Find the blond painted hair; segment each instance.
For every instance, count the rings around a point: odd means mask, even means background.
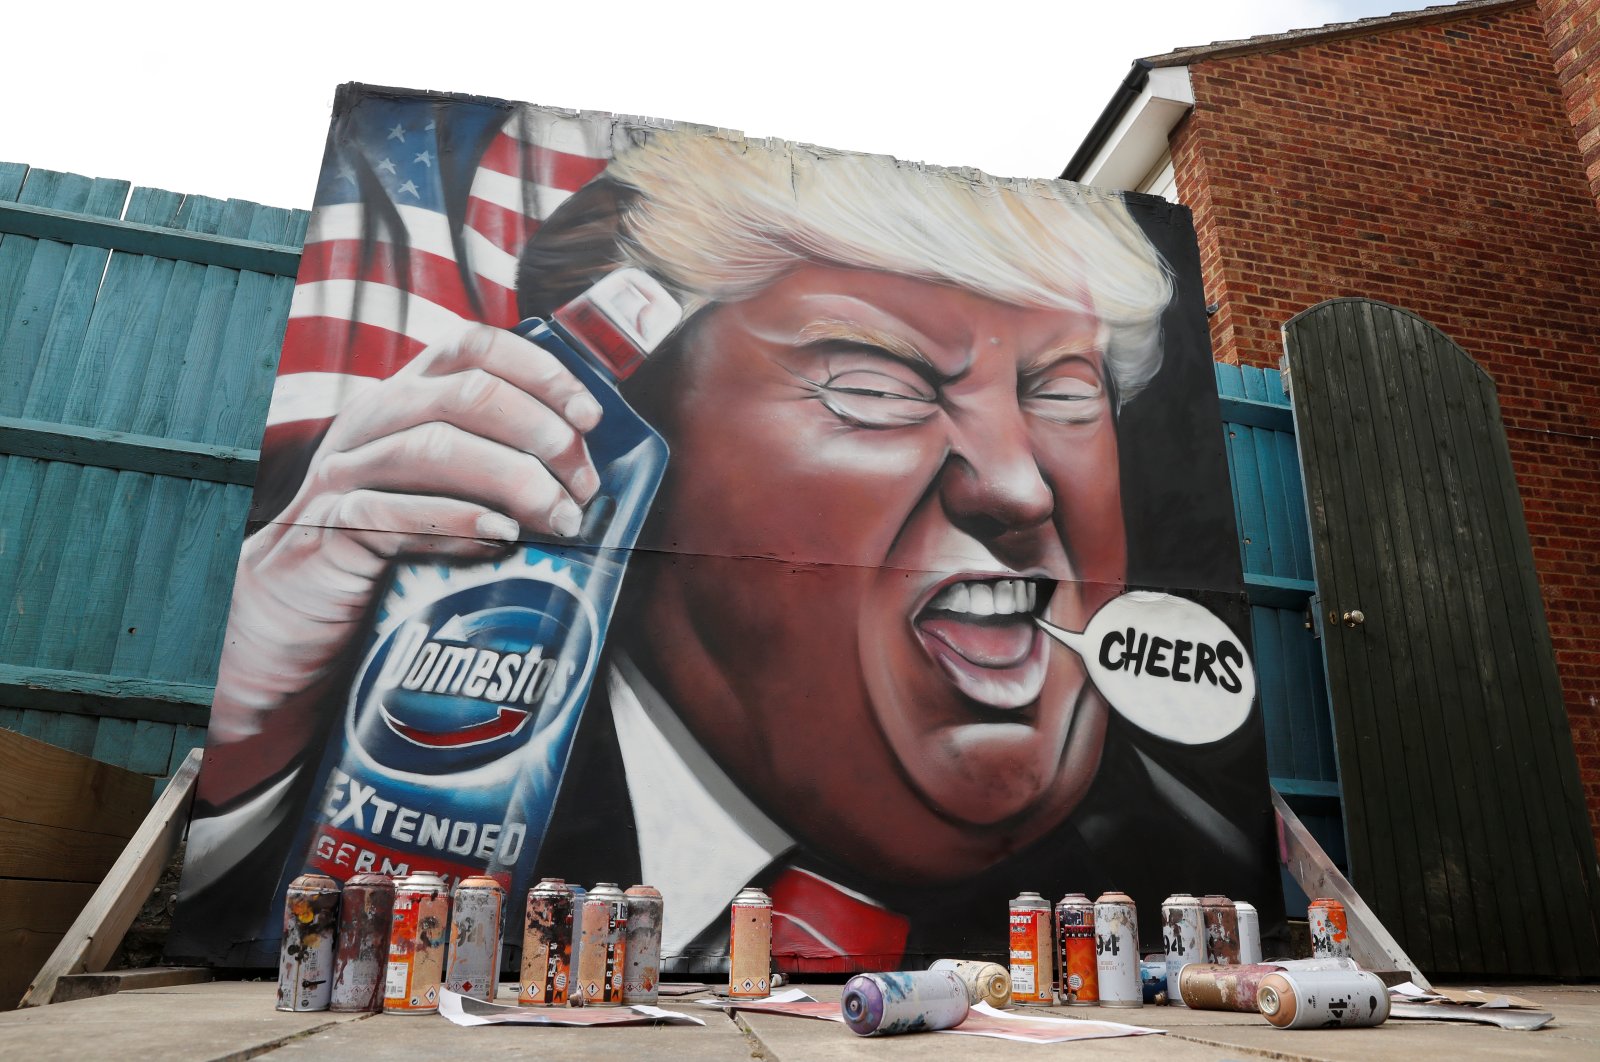
[[[1121,401],[1127,401],[1154,376],[1162,360],[1160,320],[1174,292],[1169,270],[1127,211],[1120,195],[1056,181],[1000,179],[982,173],[902,162],[883,156],[829,151],[788,142],[745,140],[700,129],[649,130],[639,145],[622,151],[605,172],[607,199],[617,209],[613,263],[643,267],[676,293],[690,315],[707,305],[752,296],[806,262],[883,271],[955,285],[1014,305],[1091,311],[1108,326],[1106,362]]]

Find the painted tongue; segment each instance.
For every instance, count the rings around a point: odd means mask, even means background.
[[[1024,660],[1031,649],[1036,630],[1028,615],[1020,615],[1002,620],[968,621],[955,618],[947,613],[923,619],[918,626],[940,640],[969,662],[983,667],[998,668],[1015,666]]]

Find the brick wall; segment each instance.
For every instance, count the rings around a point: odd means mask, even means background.
[[[1538,7],[1558,79],[1596,204],[1600,207],[1600,0],[1539,0]]]
[[[1499,389],[1593,825],[1600,835],[1600,428],[1600,217],[1550,57],[1542,12],[1531,3],[1427,24],[1239,56],[1195,60],[1190,66],[1197,106],[1171,137],[1179,195],[1195,212],[1209,301],[1220,305],[1211,323],[1215,352],[1222,361],[1275,366],[1281,353],[1281,323],[1324,298],[1373,297],[1417,312],[1459,343],[1493,375]],[[1568,0],[1563,6],[1582,19],[1598,0]],[[1593,33],[1579,36],[1578,52],[1592,55]]]

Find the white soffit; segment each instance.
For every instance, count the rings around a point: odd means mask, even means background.
[[[1145,87],[1124,113],[1118,125],[1086,168],[1081,178],[1081,183],[1110,189],[1133,190],[1149,175],[1168,150],[1170,132],[1194,104],[1188,66],[1181,65],[1151,68]]]

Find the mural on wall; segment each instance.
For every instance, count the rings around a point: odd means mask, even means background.
[[[1193,233],[1182,207],[1053,181],[1015,181],[660,122],[349,85],[340,90],[274,394],[249,532],[240,560],[170,954],[236,965],[273,962],[283,885],[307,866],[335,875],[424,867],[455,877],[487,870],[510,882],[515,905],[538,875],[656,885],[665,896],[668,969],[710,971],[726,956],[728,901],[749,883],[775,899],[775,958],[788,969],[892,968],[923,957],[1001,952],[1006,899],[1022,891],[1126,889],[1153,911],[1169,891],[1222,892],[1280,912],[1262,733]]]

